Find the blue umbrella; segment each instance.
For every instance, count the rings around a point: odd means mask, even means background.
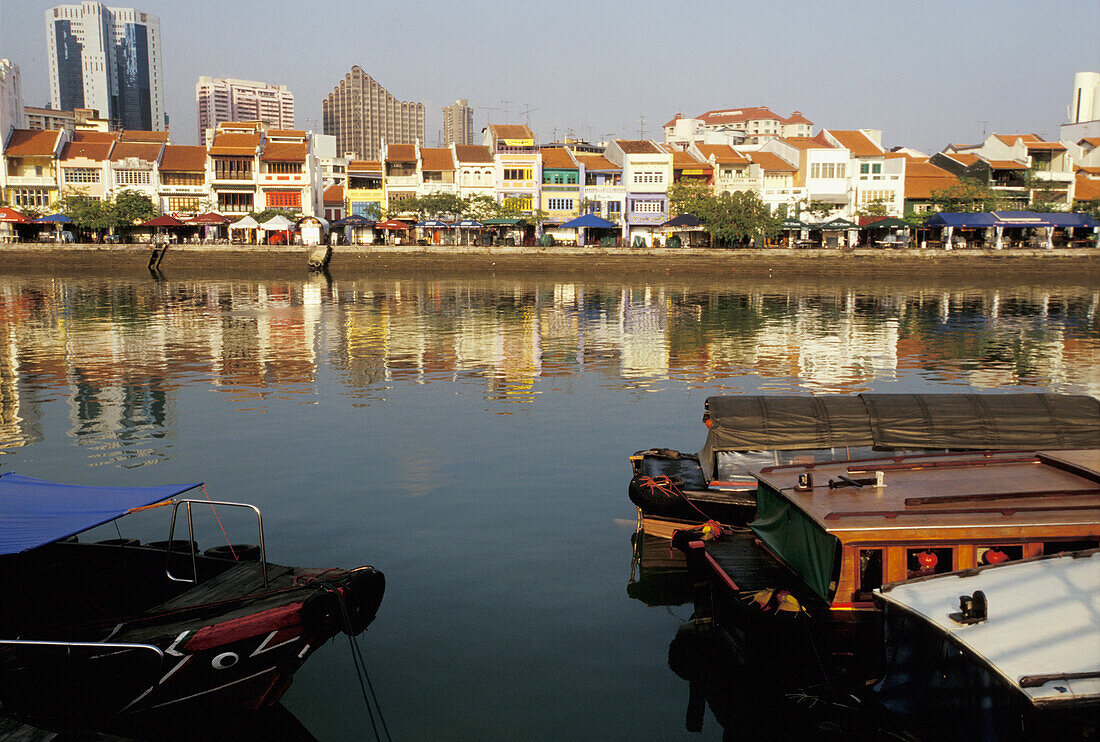
[[[591,214],[586,214],[559,225],[559,228],[568,229],[591,228],[615,228],[616,224]]]
[[[60,213],[57,213],[37,218],[33,220],[36,223],[71,223],[71,219],[65,215]]]
[[[450,226],[450,225],[446,223],[439,220],[432,219],[417,223],[416,226],[426,228],[446,228]]]
[[[469,219],[465,219],[454,224],[455,227],[468,228],[481,228],[483,224],[475,220]]]

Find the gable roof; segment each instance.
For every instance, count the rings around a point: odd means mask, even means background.
[[[621,172],[622,168],[609,160],[603,154],[585,153],[575,153],[576,159],[584,165],[586,172]]]
[[[941,153],[941,154],[965,166],[970,167],[982,159],[973,153],[955,152],[945,152]]]
[[[268,162],[302,162],[306,159],[307,153],[307,145],[303,142],[277,142],[267,141],[265,143],[261,160]]]
[[[196,145],[165,145],[159,168],[163,172],[200,172],[205,171],[207,151],[205,147]]]
[[[709,172],[712,168],[710,163],[701,160],[689,152],[674,149],[671,153],[673,157],[673,170],[692,169],[704,169]]]
[[[820,135],[815,137],[785,137],[778,139],[801,150],[816,149],[836,149],[837,147],[825,140]]]
[[[721,109],[708,111],[696,117],[708,125],[726,124],[744,122],[755,120],[775,120],[781,123],[785,121],[784,117],[770,110],[765,106],[751,107],[729,109]]]
[[[759,165],[765,172],[797,172],[798,168],[793,164],[789,163],[785,159],[774,153],[766,151],[747,152],[748,158],[755,164]]]
[[[534,135],[529,127],[525,125],[511,124],[488,125],[494,139],[534,139]]]
[[[541,149],[543,168],[566,169],[578,170],[578,165],[573,159],[568,150],[563,147],[545,147]]]
[[[169,131],[123,130],[119,136],[119,141],[128,142],[167,143],[169,136]]]
[[[708,159],[713,156],[715,161],[720,164],[747,164],[750,162],[749,158],[739,152],[731,146],[727,144],[696,144],[696,147],[703,156]]]
[[[786,124],[803,124],[812,126],[813,122],[807,118],[799,111],[795,111],[783,122]]]
[[[323,194],[323,203],[328,204],[336,204],[337,203],[342,204],[344,201],[344,190],[343,185],[335,184],[324,189]]]
[[[385,161],[390,162],[416,162],[416,148],[414,144],[402,143],[391,143],[387,145]]]
[[[209,150],[209,155],[221,155],[254,156],[261,141],[261,135],[257,133],[247,133],[223,132],[219,131],[215,135],[213,142]]]
[[[451,171],[455,170],[455,164],[450,148],[421,148],[420,152],[422,163],[422,169],[425,171]]]
[[[1091,178],[1084,174],[1078,174],[1076,177],[1074,195],[1074,201],[1093,201],[1100,200],[1100,179]]]
[[[5,155],[18,157],[37,156],[53,156],[61,133],[61,130],[38,130],[14,129],[11,134],[4,150]]]
[[[829,129],[827,133],[835,139],[855,157],[871,157],[884,155],[885,150],[873,141],[862,130],[837,130]]]
[[[634,140],[616,139],[615,142],[625,154],[662,154],[663,152],[656,144],[649,140]]]
[[[381,175],[382,171],[382,163],[379,161],[351,160],[346,168],[348,172],[364,173]]]
[[[489,147],[482,145],[455,145],[455,154],[459,162],[464,163],[493,163],[493,158],[492,153]]]
[[[905,199],[918,199],[922,200],[931,198],[933,192],[957,184],[959,181],[957,176],[927,161],[914,158],[907,158],[905,168],[904,193]]]
[[[1006,135],[994,134],[995,137],[1008,146],[1013,146],[1018,142],[1022,141],[1028,150],[1066,151],[1065,146],[1057,142],[1049,142],[1044,140],[1037,134],[1032,133],[1030,134],[1020,134]]]
[[[146,141],[118,141],[111,152],[111,161],[117,162],[131,158],[135,158],[148,162],[156,162],[164,145],[160,142]]]
[[[79,159],[86,159],[99,162],[105,161],[109,159],[114,142],[113,138],[107,141],[73,141],[66,144],[63,149],[59,160],[64,161]]]

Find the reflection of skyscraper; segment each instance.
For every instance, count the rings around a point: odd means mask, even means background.
[[[45,11],[47,48],[50,73],[51,105],[56,109],[93,108],[119,128],[146,130],[161,130],[167,127],[164,112],[159,17],[128,8],[109,8],[99,2],[85,2],[79,5],[60,5]]]

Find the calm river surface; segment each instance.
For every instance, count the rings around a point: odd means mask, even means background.
[[[1041,277],[991,285],[960,280],[793,283],[778,280],[624,283],[554,277],[464,280],[426,273],[406,278],[177,280],[0,276],[0,468],[32,476],[104,486],[205,481],[210,498],[256,502],[264,512],[269,559],[281,564],[381,568],[389,585],[378,618],[359,640],[390,732],[395,740],[721,740],[724,729],[709,710],[699,734],[685,729],[689,684],[669,667],[669,648],[691,606],[643,599],[631,584],[635,512],[626,495],[629,453],[654,446],[696,451],[703,443],[702,401],[714,393],[819,393],[1044,390],[1100,395],[1100,287],[1046,284]],[[372,733],[346,640],[340,636],[320,650],[297,675],[283,705],[309,733],[321,740],[370,740]],[[168,524],[153,512],[149,523],[123,524],[123,535],[165,539]],[[227,523],[245,541],[255,540],[246,523]],[[202,548],[224,541],[216,532],[198,537]],[[765,704],[745,713],[783,715]]]

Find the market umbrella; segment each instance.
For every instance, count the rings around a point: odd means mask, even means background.
[[[339,220],[333,222],[332,226],[341,226],[366,227],[374,225],[374,222],[364,216],[356,214],[350,214]]]
[[[234,230],[257,230],[260,226],[258,222],[251,215],[247,215],[234,223],[230,224],[228,228],[231,233]]]
[[[208,212],[196,216],[188,220],[187,223],[195,225],[227,225],[231,223],[230,218],[216,212]]]
[[[379,222],[374,225],[376,229],[395,230],[406,230],[410,228],[410,224],[396,220],[386,220],[388,221]]]
[[[185,226],[184,222],[170,215],[163,215],[142,223],[138,226],[159,227],[180,227]]]
[[[259,225],[259,228],[268,231],[286,231],[293,227],[293,223],[282,214],[277,214],[265,222]]]
[[[24,216],[10,207],[3,206],[5,207],[0,207],[0,222],[5,223],[27,223],[29,220]]]
[[[416,223],[416,227],[437,229],[438,228],[447,228],[451,225],[435,218]]]
[[[37,218],[33,220],[33,223],[37,223],[44,224],[44,223],[55,224],[58,235],[60,238],[61,228],[61,224],[69,224],[72,220],[66,215],[59,213],[55,213],[50,215]]]
[[[592,228],[602,229],[615,228],[615,224],[592,214],[585,214],[559,225],[559,229],[577,229],[579,235],[578,244],[584,244],[583,233],[583,229]]]
[[[470,244],[470,234],[473,229],[483,229],[482,223],[476,220],[470,219],[463,219],[463,220],[456,222],[453,226],[457,228],[467,229],[466,233],[467,237],[466,244]]]
[[[701,227],[702,223],[698,218],[690,214],[681,214],[665,222],[662,226],[667,227],[692,228]]]

